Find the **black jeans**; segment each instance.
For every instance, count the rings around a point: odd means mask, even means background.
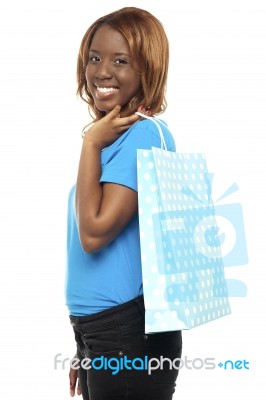
[[[81,361],[85,358],[90,358],[91,364],[79,369],[79,375],[83,398],[85,400],[171,400],[175,389],[179,363],[182,349],[182,340],[181,331],[166,332],[146,335],[144,331],[144,304],[142,295],[136,299],[99,313],[84,317],[69,316],[74,330],[77,347],[77,355]],[[151,361],[152,371],[147,371],[147,361],[152,359],[156,357],[159,361]],[[160,357],[165,358],[162,369],[159,365]],[[176,360],[173,365],[171,360]]]

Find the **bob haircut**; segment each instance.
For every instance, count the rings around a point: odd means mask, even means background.
[[[87,87],[86,77],[85,73],[89,58],[89,51],[93,37],[97,30],[105,25],[117,31],[124,37],[128,44],[130,50],[130,54],[138,66],[138,72],[140,73],[141,85],[139,92],[136,95],[123,110],[123,116],[129,115],[137,111],[140,105],[150,109],[151,114],[157,114],[161,113],[165,110],[167,105],[165,97],[169,58],[169,47],[168,40],[161,22],[150,13],[144,10],[133,7],[126,7],[100,18],[93,23],[88,29],[83,38],[80,46],[77,64],[77,80],[78,86],[77,93],[88,105],[90,114],[96,121],[102,118],[106,113],[98,110],[95,105],[91,94]]]

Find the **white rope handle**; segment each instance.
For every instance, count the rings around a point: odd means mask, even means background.
[[[149,119],[157,126],[160,135],[161,143],[161,149],[167,150],[167,148],[163,133],[161,127],[159,123],[157,122],[155,117],[151,117],[147,116],[146,115],[139,112],[134,113],[144,118]]]

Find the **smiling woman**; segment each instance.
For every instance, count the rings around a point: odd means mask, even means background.
[[[78,93],[88,104],[95,121],[84,134],[76,185],[72,189],[69,196],[68,219],[67,264],[66,300],[77,345],[77,356],[81,361],[87,358],[92,360],[103,356],[107,359],[140,359],[165,357],[170,360],[180,360],[182,344],[181,331],[145,335],[145,311],[143,295],[138,214],[137,149],[148,149],[161,146],[161,138],[155,125],[149,120],[140,120],[135,113],[138,109],[147,114],[157,114],[165,110],[165,90],[168,66],[168,42],[161,23],[147,11],[130,7],[117,11],[99,19],[88,29],[81,43],[77,66]],[[78,377],[84,400],[140,400],[145,399],[172,400],[178,371],[166,366],[148,376],[147,370],[124,369],[114,376],[109,368],[100,370],[88,369],[70,370],[70,393],[74,396]],[[162,129],[168,150],[175,150],[174,140],[166,125],[162,123]]]
[[[123,109],[137,94],[141,86],[140,75],[137,64],[132,59],[129,54],[130,50],[125,38],[117,31],[106,25],[97,30],[92,40],[89,52],[89,59],[86,68],[86,74],[87,86],[90,91],[97,109],[104,112],[109,112],[118,104],[122,106],[121,113],[123,115]]]
[[[147,11],[132,7],[128,7],[112,13],[98,19],[89,27],[82,40],[79,53],[77,67],[77,73],[78,87],[77,92],[81,97],[85,101],[89,104],[89,111],[98,120],[104,116],[105,112],[98,109],[94,101],[93,95],[87,82],[89,65],[92,63],[100,63],[103,73],[107,75],[111,83],[104,82],[105,86],[97,82],[100,87],[111,87],[115,83],[110,80],[110,75],[114,70],[110,70],[111,66],[116,67],[115,70],[120,69],[130,71],[135,84],[139,86],[137,91],[132,98],[130,98],[128,104],[124,104],[121,115],[130,115],[138,110],[140,103],[145,108],[149,107],[150,113],[155,114],[163,112],[166,108],[165,94],[169,60],[169,47],[167,37],[160,21]],[[115,44],[114,48],[107,46]],[[100,72],[100,77],[104,76]],[[103,41],[100,40],[101,34]],[[110,57],[107,61],[107,56]]]

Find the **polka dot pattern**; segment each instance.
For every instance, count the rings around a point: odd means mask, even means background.
[[[222,317],[230,313],[230,309],[220,247],[215,239],[216,227],[214,208],[210,198],[207,166],[204,154],[183,154],[171,152],[157,148],[150,150],[138,150],[138,181],[139,213],[143,280],[144,284],[144,295],[146,311],[146,333],[159,332],[164,330],[189,329]]]

